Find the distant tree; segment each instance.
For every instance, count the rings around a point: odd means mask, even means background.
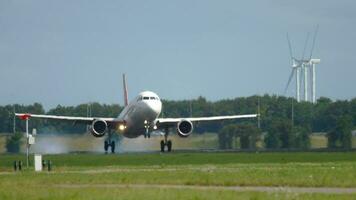
[[[315,132],[320,132],[327,131],[330,122],[330,118],[328,114],[328,110],[332,102],[329,98],[322,97],[317,100],[317,104],[314,105],[314,113],[313,118],[312,127]]]
[[[340,139],[342,148],[347,149],[351,149],[352,145],[352,134],[351,132],[353,127],[352,118],[352,117],[348,115],[340,118],[337,122],[336,128],[340,133]]]
[[[16,153],[20,152],[21,140],[21,139],[23,135],[23,134],[18,132],[14,134],[8,137],[7,136],[6,143],[6,148],[7,152],[12,153]]]
[[[351,104],[351,108],[349,109],[351,109],[351,113],[353,120],[353,127],[356,128],[356,98],[353,98],[350,103]]]
[[[218,134],[219,149],[228,149],[227,146],[227,140],[226,136],[227,137],[225,133],[221,131],[218,133]]]
[[[235,131],[236,136],[240,138],[240,145],[241,149],[252,149],[256,148],[256,144],[257,142],[260,138],[261,133],[259,129],[254,125],[244,124],[246,125],[238,125],[235,129],[236,133]]]
[[[327,133],[328,141],[328,147],[331,148],[339,148],[350,149],[352,146],[352,137],[351,132],[353,127],[352,118],[351,116],[347,115],[340,117],[336,120],[336,125],[334,129]]]
[[[266,148],[289,148],[294,147],[295,140],[295,136],[292,132],[291,122],[285,119],[276,119],[276,120],[272,122],[269,129],[267,134],[265,137],[265,142]]]
[[[250,147],[250,142],[251,142],[250,140],[251,138],[249,134],[252,133],[247,129],[249,128],[245,126],[247,125],[241,125],[239,126],[238,126],[236,130],[236,134],[240,139],[240,148],[243,149],[249,149]]]
[[[233,138],[236,132],[236,125],[231,124],[222,128],[220,132],[219,133],[218,137],[219,141],[219,145],[220,149],[231,149],[232,147]]]
[[[278,133],[274,132],[267,132],[267,133],[264,138],[265,147],[269,149],[273,149],[280,148],[281,143],[279,137]]]
[[[281,144],[281,148],[293,148],[295,145],[295,138],[296,140],[294,133],[293,135],[291,123],[289,120],[285,120],[280,122],[279,126],[276,127],[277,129],[280,133]]]
[[[308,149],[310,146],[310,137],[311,131],[309,127],[295,126],[294,126],[292,131],[295,136],[295,146],[293,147],[303,149]]]
[[[339,139],[340,137],[339,132],[335,131],[337,130],[335,129],[332,130],[327,133],[328,144],[327,142],[328,149],[329,148],[336,148],[340,146],[339,143],[340,145]]]
[[[314,109],[313,109],[315,105],[309,102],[304,102],[305,101],[295,104],[294,109],[294,125],[304,127],[311,127],[311,125],[313,121]],[[289,126],[291,126],[291,120],[288,121],[290,122]],[[291,119],[290,117],[289,119]]]

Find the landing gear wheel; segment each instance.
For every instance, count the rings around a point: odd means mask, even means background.
[[[161,151],[162,152],[164,152],[165,144],[163,140],[162,139],[160,143]]]
[[[115,141],[112,141],[111,144],[111,153],[115,153]]]
[[[109,142],[107,141],[104,142],[104,147],[105,153],[107,153],[109,146]]]
[[[168,152],[171,152],[172,147],[172,143],[171,140],[168,140],[167,144]]]
[[[144,137],[145,138],[150,138],[150,132],[145,132]]]

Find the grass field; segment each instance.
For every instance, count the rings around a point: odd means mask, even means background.
[[[162,154],[158,153],[105,155],[95,154],[80,154],[52,155],[44,156],[45,160],[51,160],[54,164],[53,171],[36,173],[32,169],[13,173],[12,166],[13,160],[24,160],[24,155],[0,155],[0,199],[150,199],[356,199],[356,193],[332,193],[280,191],[262,191],[240,190],[230,189],[231,186],[289,187],[322,188],[328,187],[333,188],[356,188],[356,153],[341,153],[178,153]]]

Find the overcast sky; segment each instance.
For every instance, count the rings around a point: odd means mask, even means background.
[[[201,95],[212,101],[222,99],[259,94],[282,94],[291,70],[286,34],[289,31],[295,57],[301,57],[307,32],[313,32],[317,23],[320,26],[313,57],[322,59],[317,68],[317,97],[326,96],[335,99],[348,99],[355,97],[356,53],[356,1],[350,0],[288,1],[250,0],[246,1],[224,0],[207,1],[183,0],[169,1],[165,0],[89,1],[46,1],[20,1],[0,0],[0,104],[25,103],[41,102],[47,109],[59,105],[73,105],[93,101],[123,104],[121,75],[126,72],[128,80],[129,98],[144,90],[151,90],[157,93],[161,98],[174,100],[195,98]],[[294,82],[287,95],[294,95]],[[309,56],[311,40],[307,50]]]

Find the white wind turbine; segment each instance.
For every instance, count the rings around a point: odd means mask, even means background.
[[[292,70],[288,80],[287,84],[285,88],[285,93],[286,93],[290,83],[293,78],[294,74],[296,77],[295,79],[296,83],[296,98],[299,103],[300,101],[300,93],[301,89],[300,87],[301,83],[300,74],[304,67],[303,59],[306,47],[305,45],[303,52],[302,59],[298,59],[293,56],[292,48],[288,32],[287,34],[287,40],[289,48],[290,57],[291,57]],[[307,36],[306,44],[307,42],[309,37],[309,33]]]
[[[312,102],[315,103],[316,101],[316,92],[315,87],[316,89],[315,78],[315,64],[316,64],[320,63],[320,59],[312,59],[312,55],[314,48],[317,33],[318,29],[318,25],[317,27],[314,36],[311,51],[309,58],[310,59],[304,59],[305,53],[309,39],[309,32],[307,35],[304,46],[303,53],[301,59],[298,59],[293,56],[291,43],[287,32],[287,39],[289,48],[289,52],[291,57],[292,69],[292,71],[290,75],[284,92],[286,93],[290,83],[293,78],[294,74],[296,76],[295,81],[296,79],[296,98],[299,103],[301,99],[300,97],[301,91],[304,91],[304,101],[308,101],[308,88],[309,90],[308,83],[308,72],[310,69],[312,76],[312,83],[311,90]],[[299,87],[303,84],[304,88]],[[300,79],[300,78],[302,74],[303,79]]]
[[[319,26],[317,26],[315,31],[313,40],[312,47],[308,62],[308,65],[311,71],[312,77],[312,85],[311,89],[312,103],[316,103],[316,68],[315,70],[316,64],[319,64],[321,60],[319,59],[312,58],[312,56],[315,44],[316,38],[318,31]]]

